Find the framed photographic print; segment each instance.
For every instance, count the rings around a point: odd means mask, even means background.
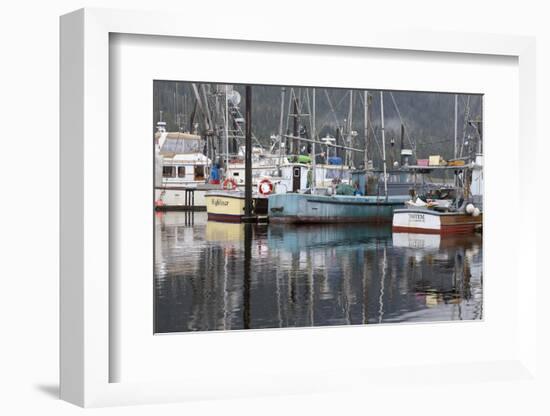
[[[397,378],[404,388],[419,384],[532,379],[535,366],[536,326],[528,318],[536,309],[534,294],[515,290],[520,277],[534,287],[537,278],[534,254],[522,242],[535,240],[536,215],[527,212],[534,186],[524,171],[530,160],[526,143],[534,143],[534,40],[509,36],[388,31],[372,27],[359,34],[352,29],[331,35],[313,26],[298,37],[266,25],[239,36],[217,26],[214,32],[172,14],[86,9],[61,17],[61,243],[61,396],[81,406],[91,406],[362,389],[380,390]],[[513,211],[522,227],[508,227],[505,237],[500,232]],[[499,208],[512,186],[518,197],[506,199],[506,211]]]
[[[483,190],[482,95],[362,90],[331,88],[220,84],[155,80],[153,84],[155,136],[155,333],[387,323],[474,320],[483,319],[482,224]],[[401,114],[416,124],[411,128]],[[384,96],[391,105],[385,108]]]

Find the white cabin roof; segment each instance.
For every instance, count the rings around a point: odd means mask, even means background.
[[[184,154],[200,153],[202,151],[201,146],[201,136],[188,133],[176,132],[159,132],[155,134],[155,139],[160,149],[160,153],[166,156],[170,156],[181,153]]]
[[[191,154],[176,154],[172,157],[164,157],[164,163],[171,163],[169,162],[178,163],[188,163],[203,164],[210,163],[210,159],[205,156],[204,154],[200,153],[193,153]]]

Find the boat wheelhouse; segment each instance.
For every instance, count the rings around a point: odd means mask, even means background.
[[[206,206],[204,195],[206,191],[214,187],[206,183],[211,173],[212,165],[211,160],[201,152],[201,137],[194,134],[178,132],[165,132],[162,127],[155,135],[156,150],[155,194],[156,208],[164,210],[193,209],[204,210]],[[185,195],[185,191],[191,188],[194,194],[194,206],[190,207]]]

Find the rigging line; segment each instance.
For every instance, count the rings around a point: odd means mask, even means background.
[[[203,129],[206,131],[209,127],[204,108],[203,107],[202,98],[200,97],[199,88],[202,84],[198,84],[192,83],[192,86],[195,97],[195,101],[198,106],[203,119]]]
[[[362,95],[360,94],[359,93],[360,100],[362,105],[364,106],[364,99]],[[366,90],[363,90],[360,92],[364,91]]]
[[[371,130],[373,135],[374,141],[376,144],[378,148],[380,154],[379,154],[381,158],[383,158],[383,154],[382,149],[378,141],[375,130],[374,129],[373,124],[371,121],[370,126]]]
[[[316,125],[320,126],[320,129],[331,126],[331,122],[330,117],[331,119],[331,115],[330,111],[327,111],[322,114],[317,116],[317,120]]]
[[[401,123],[405,128],[405,134],[412,148],[413,154],[416,160],[416,146],[413,142],[409,134],[408,130],[409,130],[404,121],[402,117],[393,94],[394,93],[390,91],[389,93],[393,103],[396,111]]]
[[[317,117],[317,125],[320,126],[320,130],[321,130],[326,127],[331,127],[331,121],[328,119],[332,116],[331,115],[330,111],[329,111],[325,113],[324,114]]]
[[[337,106],[338,108],[347,97],[350,92],[351,91],[346,91],[344,95],[337,104]]]
[[[380,157],[383,158],[383,154],[382,149],[379,142],[374,129],[373,123],[372,120],[369,124],[370,129],[373,135],[373,137],[374,141],[378,148]],[[362,103],[364,106],[364,101],[362,96],[360,95],[359,94]]]
[[[433,140],[427,139],[423,139],[422,142],[423,145],[430,144],[435,144],[447,142],[451,142],[452,140],[453,139],[445,138],[440,138],[434,137]]]
[[[304,93],[302,88],[299,88],[299,93],[298,98],[299,96],[298,103],[298,113],[301,117],[303,113],[303,110],[302,112],[304,104],[303,95]]]
[[[285,133],[288,133],[289,131],[289,127],[291,110],[292,104],[294,97],[294,88],[290,88],[290,89],[287,114],[286,125]],[[285,151],[287,150],[285,147]]]
[[[467,123],[467,119],[469,118],[470,110],[470,100],[471,96],[467,94],[467,100],[465,104],[464,115],[462,137],[462,139],[460,151],[460,157],[463,157],[464,145],[466,139]]]
[[[336,113],[332,104],[332,102],[328,94],[328,92],[326,89],[324,90],[329,106],[329,107],[334,118],[336,125],[337,128],[340,128],[340,123],[336,115]]]
[[[333,116],[337,127],[339,124],[338,120],[336,116],[332,107],[332,103],[330,102],[329,105],[331,111],[324,113],[320,118],[319,116],[316,125],[321,126],[320,130],[325,127],[330,127],[330,125],[328,119],[332,116]],[[325,89],[324,88],[324,93],[327,98],[327,101],[330,101],[327,90]]]
[[[235,115],[233,114],[231,114],[233,118],[234,122],[234,123],[237,127],[237,130],[243,138],[245,135],[243,131],[242,128],[239,123],[235,122]],[[263,147],[253,132],[252,133],[252,138],[256,144],[258,144],[262,149]],[[239,108],[234,106],[233,107],[236,111],[237,115],[241,116],[242,119],[242,113],[241,113]]]
[[[312,110],[309,93],[309,90],[306,90],[306,97],[308,113],[310,114],[309,120],[310,128],[310,136],[313,140],[317,140],[317,138],[313,136],[314,131],[315,132],[313,124]]]
[[[303,103],[302,102],[302,88],[298,88],[298,94],[295,93],[295,97],[297,105],[296,106],[297,113],[296,114],[299,118],[302,114],[302,107]]]
[[[325,89],[324,92],[332,114],[334,118],[336,125],[337,129],[343,127],[343,123],[340,123],[337,116],[336,112],[329,95],[327,89]],[[339,107],[342,103],[347,97],[349,93],[349,91],[348,91],[344,93],[344,94],[340,99],[335,107]],[[323,123],[325,119],[325,118],[329,117],[327,116],[326,115],[324,119],[323,117]]]

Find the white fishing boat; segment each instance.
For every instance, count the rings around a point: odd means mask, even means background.
[[[483,177],[482,172],[482,159],[480,154],[472,165],[430,167],[429,170],[445,170],[454,171],[457,181],[462,185],[447,189],[443,192],[450,197],[443,199],[439,199],[424,197],[425,200],[417,196],[406,202],[404,208],[394,210],[393,215],[392,230],[396,232],[431,234],[466,234],[481,230],[483,221],[482,206]]]
[[[179,132],[166,132],[165,123],[159,122],[157,126],[158,131],[155,135],[156,158],[155,163],[155,205],[157,209],[168,210],[189,209],[189,194],[186,195],[186,190],[192,190],[194,205],[193,209],[204,210],[206,206],[206,202],[204,198],[205,192],[216,187],[206,182],[211,174],[212,166],[211,160],[201,152],[201,137],[195,134]]]
[[[472,233],[482,226],[482,214],[473,215],[466,212],[439,212],[432,209],[424,208],[415,209],[407,208],[394,210],[392,228],[394,232],[420,233],[431,234],[455,234]]]
[[[274,184],[279,182],[281,175],[279,168],[279,160],[278,156],[272,154],[259,146],[253,146],[252,151],[252,188],[257,187],[260,182],[265,179],[269,179]],[[223,180],[230,180],[237,190],[244,190],[245,182],[245,163],[244,159],[245,147],[241,146],[238,153],[230,158],[226,164],[226,169],[222,172]]]

